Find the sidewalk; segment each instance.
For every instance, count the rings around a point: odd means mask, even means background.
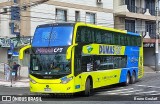
[[[29,87],[29,78],[22,77],[22,78],[19,79],[21,80],[13,81],[12,83],[12,87]],[[9,82],[5,81],[3,72],[0,72],[0,86],[6,86],[10,87],[11,86],[11,82]]]
[[[155,72],[155,66],[144,66],[144,72]]]

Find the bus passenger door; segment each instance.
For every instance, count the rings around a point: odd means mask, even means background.
[[[79,91],[81,91],[82,85],[81,80],[82,82],[82,78],[81,71],[82,73],[81,68],[81,59],[79,58],[75,58],[74,61],[75,59],[74,64],[75,64],[74,67],[75,83],[75,88],[76,92]]]
[[[77,92],[81,91],[82,87],[82,79],[81,72],[82,74],[81,65],[81,47],[77,46],[75,48],[74,61],[74,69],[75,81],[74,82],[75,92]]]

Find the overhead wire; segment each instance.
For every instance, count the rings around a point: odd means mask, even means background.
[[[51,18],[42,17],[32,16],[20,15],[21,17],[30,18],[30,21],[35,22],[43,22],[50,23],[52,21],[56,22],[57,19],[56,19],[56,14],[54,13],[49,13],[33,11],[33,10],[37,10],[33,7],[35,6],[32,7],[35,9],[30,10],[30,11],[26,9],[27,10],[23,12],[27,12],[34,13],[44,14],[45,15],[46,14],[53,15],[53,17],[55,17],[55,18]],[[100,21],[102,22],[101,24],[100,22],[96,24],[99,25],[97,24],[101,25],[114,26],[115,25],[114,21],[115,20],[110,20],[101,18],[100,20],[104,20],[105,22]],[[28,21],[28,19],[21,19],[21,21]],[[86,20],[86,16],[84,17],[80,16],[82,17],[79,18],[84,19]],[[142,29],[142,24],[141,26],[137,26],[137,24],[135,28],[141,27]],[[74,16],[68,16],[67,14],[67,17],[76,17]],[[73,20],[67,20],[69,21],[76,22]],[[122,24],[116,24],[116,25],[120,25],[125,26]],[[48,5],[52,5],[50,4],[45,4]],[[87,21],[82,21],[85,22]],[[40,5],[42,5],[41,3]],[[35,19],[37,20],[34,20]]]

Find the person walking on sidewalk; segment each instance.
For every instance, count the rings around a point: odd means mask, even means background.
[[[13,64],[12,72],[16,73],[15,74],[15,80],[17,80],[17,74],[18,68],[20,72],[20,68],[21,66],[15,62]]]
[[[5,81],[9,81],[10,77],[11,68],[10,67],[7,62],[5,63],[4,64],[4,69],[5,73],[4,71],[5,77]]]

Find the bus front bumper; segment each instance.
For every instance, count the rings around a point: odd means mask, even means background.
[[[73,84],[74,86],[73,82],[72,82],[65,84],[60,84],[62,83],[56,84],[50,83],[46,84],[45,82],[45,84],[39,83],[33,84],[31,81],[30,83],[30,92],[35,93],[74,93],[74,88]]]

